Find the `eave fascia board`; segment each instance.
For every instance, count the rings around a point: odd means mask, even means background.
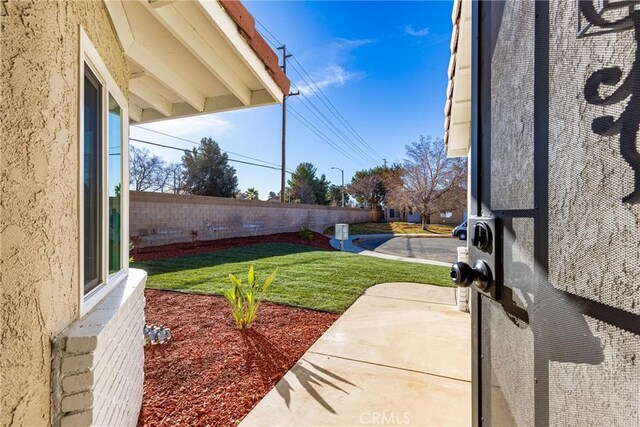
[[[160,9],[170,5],[176,2],[178,0],[148,0],[148,4],[153,8],[156,9]]]
[[[134,41],[133,33],[130,26],[124,7],[121,1],[104,1],[120,42],[125,53]]]
[[[156,91],[147,85],[140,79],[136,79],[134,80],[130,80],[129,85],[129,92],[135,95],[145,101],[153,108],[166,117],[172,117],[172,102],[164,98]]]
[[[135,63],[149,75],[153,77],[174,93],[174,94],[200,112],[204,110],[205,101],[205,96],[196,88],[188,82],[179,76],[155,57],[144,47],[135,40],[126,12],[121,1],[104,1],[110,15],[124,52],[128,59]],[[142,0],[145,4],[147,0]]]
[[[206,100],[204,95],[193,85],[178,75],[169,67],[158,59],[145,48],[135,41],[125,53],[130,60],[147,72],[149,76],[153,77],[174,93],[178,97],[198,111],[203,112]]]
[[[161,9],[155,10],[151,8],[149,10],[163,26],[168,31],[210,72],[228,88],[230,92],[243,102],[245,106],[249,106],[251,102],[251,90],[247,86],[227,64],[221,56],[217,54],[213,48],[207,43],[193,26],[173,7],[166,7]]]
[[[230,94],[229,95],[207,98],[204,111],[202,112],[196,111],[189,105],[185,103],[178,103],[173,105],[172,114],[172,118],[181,118],[194,116],[206,113],[213,113],[236,110],[246,108],[234,95]],[[157,111],[151,108],[143,110],[140,123],[146,123],[164,120],[167,119]]]
[[[143,112],[142,108],[130,101],[129,102],[129,115],[130,119],[136,122],[140,122],[142,120],[142,116]]]
[[[241,35],[237,28],[237,25],[224,9],[217,1],[197,0],[198,5],[206,14],[208,18],[218,29],[222,35],[228,42],[238,53],[243,62],[247,65],[254,75],[273,98],[276,103],[281,103],[283,98],[284,94],[271,75],[267,70],[267,67]]]

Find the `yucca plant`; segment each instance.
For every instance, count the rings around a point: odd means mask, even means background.
[[[232,284],[231,289],[223,292],[223,296],[227,299],[231,306],[234,319],[236,326],[240,329],[247,329],[251,327],[256,317],[259,306],[269,287],[276,277],[277,269],[261,284],[255,274],[253,265],[251,265],[247,277],[247,283],[245,286],[238,277],[233,274],[228,274]]]
[[[299,237],[303,240],[305,240],[312,241],[314,236],[312,230],[307,227],[302,227],[299,231]]]

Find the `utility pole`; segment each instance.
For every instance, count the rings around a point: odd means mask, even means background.
[[[344,173],[343,169],[336,167],[331,167],[331,169],[333,169],[340,170],[341,172],[342,179],[341,192],[341,207],[345,207],[345,202],[344,183]]]
[[[285,203],[285,195],[286,173],[286,101],[289,96],[295,96],[299,95],[299,92],[294,93],[290,92],[287,94],[283,94],[282,111],[282,146],[281,185],[281,195],[280,199],[281,203]],[[287,59],[291,57],[291,54],[287,54],[286,45],[283,45],[277,48],[277,49],[282,51],[282,59],[283,63],[281,67],[286,76],[286,71]]]
[[[383,159],[384,163],[384,167],[386,170],[387,166],[387,159],[385,158]]]

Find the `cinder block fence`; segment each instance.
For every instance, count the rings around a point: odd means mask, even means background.
[[[139,192],[130,191],[130,236],[140,236],[142,246],[153,246],[181,242],[188,242],[192,240],[192,231],[197,232],[197,240],[211,240],[232,237],[241,237],[297,231],[304,226],[319,232],[336,223],[353,223],[369,221],[371,213],[368,209],[350,208],[297,204],[282,204],[275,202],[250,201],[215,197]]]

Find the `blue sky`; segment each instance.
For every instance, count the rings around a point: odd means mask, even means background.
[[[357,162],[342,155],[305,127],[290,113],[287,118],[287,169],[294,169],[300,162],[311,162],[335,184],[340,184],[340,171],[329,169],[333,166],[344,169],[346,184],[355,171],[383,164],[383,157],[390,163],[403,161],[405,144],[417,140],[420,134],[442,137],[451,29],[451,1],[369,2],[244,1],[245,6],[279,41],[283,42],[346,120],[377,154],[359,146],[374,158],[369,158],[353,150],[312,114],[314,105],[354,142],[358,141],[326,108],[320,95],[311,93],[293,67],[288,68],[289,77],[307,96],[290,97],[287,104],[353,156]],[[281,140],[281,105],[276,105],[240,111],[213,114],[149,124],[142,126],[198,142],[205,135],[214,138],[223,149],[279,164]],[[264,200],[269,191],[279,191],[280,175],[278,171],[231,163],[237,170],[240,190],[256,187]],[[132,126],[131,137],[187,148],[193,146],[186,142],[164,137]],[[148,146],[151,151],[169,161],[180,161],[180,152]],[[301,68],[290,60],[294,67]]]

